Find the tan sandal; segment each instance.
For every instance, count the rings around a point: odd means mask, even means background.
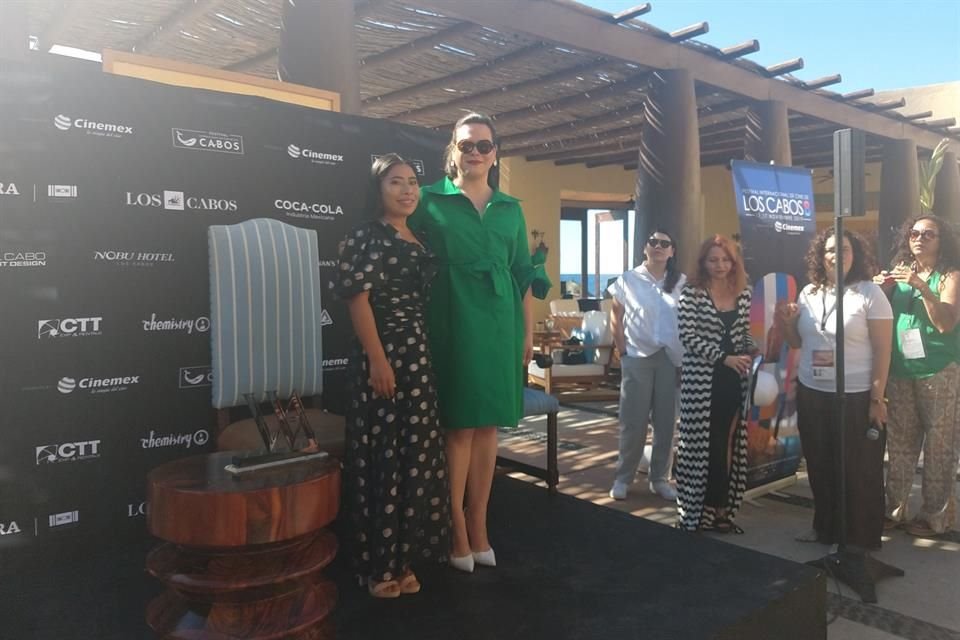
[[[945,532],[937,532],[929,526],[929,524],[921,520],[914,520],[906,524],[905,529],[908,534],[919,537],[933,537],[941,535]]]
[[[398,582],[400,593],[405,594],[415,594],[420,592],[422,586],[415,575],[412,571],[407,571],[399,580]]]
[[[885,517],[883,523],[883,531],[890,531],[894,529],[900,528],[904,523],[903,521],[894,519],[889,517]]]
[[[397,580],[389,580],[380,582],[376,582],[372,580],[368,580],[368,591],[370,595],[376,598],[383,598],[387,599],[396,598],[401,595],[401,589]]]

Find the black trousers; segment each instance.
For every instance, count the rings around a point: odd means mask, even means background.
[[[711,406],[707,487],[705,491],[704,505],[718,509],[726,508],[728,503],[730,475],[730,446],[733,421],[741,409],[741,378],[737,372],[722,364],[715,365],[711,396]]]
[[[844,460],[846,508],[846,544],[872,549],[880,548],[884,513],[883,470],[884,436],[872,441],[866,437],[869,421],[870,392],[846,393],[845,400],[845,453]],[[840,543],[840,481],[841,475],[840,442],[836,406],[836,394],[818,391],[798,384],[797,397],[798,427],[815,504],[813,527],[820,543],[831,544]]]

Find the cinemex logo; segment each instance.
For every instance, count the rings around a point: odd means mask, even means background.
[[[60,527],[79,523],[79,512],[75,510],[74,511],[64,512],[49,515],[48,522],[50,528]]]
[[[88,317],[84,318],[67,318],[38,320],[38,339],[72,337],[83,337],[101,335],[101,327],[102,317]]]
[[[0,536],[4,536],[17,534],[22,533],[22,530],[16,521],[12,521],[8,522],[0,522]]]
[[[141,447],[144,449],[152,449],[174,447],[181,447],[185,449],[189,449],[193,446],[204,446],[209,440],[210,436],[207,430],[201,429],[191,433],[182,433],[157,435],[155,431],[151,430],[148,436],[141,439]]]
[[[202,387],[208,387],[212,385],[213,375],[211,366],[196,366],[192,367],[183,367],[179,369],[179,388],[184,389]]]
[[[0,253],[0,268],[46,267],[47,253],[40,251],[5,251]]]
[[[172,128],[173,148],[208,151],[240,155],[244,155],[243,142],[243,137],[239,135],[200,131],[180,128]]]
[[[349,358],[334,358],[330,359],[322,359],[322,366],[324,370],[331,369],[338,369],[345,368],[349,363]]]
[[[161,193],[142,193],[126,192],[125,204],[132,207],[153,208],[161,208],[172,211],[203,211],[232,213],[238,210],[237,201],[233,199],[196,196],[186,196],[183,191],[165,190]]]
[[[78,380],[71,377],[64,377],[59,380],[57,388],[60,393],[65,395],[73,393],[77,389],[87,391],[92,394],[98,394],[118,392],[127,390],[132,386],[140,383],[140,376],[121,376],[123,377],[100,378],[86,377]]]
[[[57,129],[65,132],[74,129],[82,130],[86,134],[114,138],[121,138],[134,133],[134,129],[130,126],[118,123],[109,123],[101,122],[82,117],[76,118],[67,115],[59,114],[54,119],[54,124]]]
[[[790,233],[802,233],[804,230],[804,226],[800,225],[787,223],[783,223],[779,221],[774,221],[774,228],[777,233],[785,232]]]
[[[158,320],[156,314],[152,313],[150,319],[141,321],[144,332],[170,331],[177,332],[184,332],[191,335],[195,330],[199,333],[204,333],[208,331],[210,327],[210,322],[209,318],[205,316],[201,316],[195,319],[181,319],[173,318]]]
[[[418,159],[407,159],[408,162],[413,165],[416,173],[419,178],[425,176],[425,166],[423,161]],[[372,163],[379,159],[384,154],[371,154],[371,163]]]
[[[97,262],[102,262],[122,267],[152,267],[159,263],[171,263],[175,262],[175,255],[171,253],[113,250],[95,250],[93,253],[93,260]]]
[[[274,203],[275,209],[282,212],[289,217],[332,221],[345,214],[342,206],[336,204],[314,203],[281,199],[276,199]]]
[[[100,457],[99,448],[101,440],[92,440],[45,445],[35,447],[36,465],[76,462]]]
[[[0,196],[17,196],[21,195],[19,190],[16,184],[11,182],[0,182]]]
[[[307,147],[301,147],[293,144],[287,145],[287,153],[289,157],[308,161],[313,164],[332,165],[338,165],[344,162],[344,156],[341,154],[322,152],[311,149]]]

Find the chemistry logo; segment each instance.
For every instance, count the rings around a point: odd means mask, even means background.
[[[287,145],[287,152],[288,156],[294,159],[301,159],[309,162],[313,164],[330,165],[341,165],[344,161],[344,156],[340,154],[323,152],[314,150],[307,147],[301,147],[293,144]]]
[[[11,182],[0,182],[0,196],[17,196],[21,195],[19,190],[16,184]]]
[[[128,390],[132,386],[140,383],[140,376],[121,376],[123,377],[101,378],[92,378],[92,377],[77,379],[70,377],[64,377],[59,380],[57,388],[60,393],[65,395],[73,393],[77,389],[94,394],[110,393]]]
[[[205,445],[209,440],[210,436],[207,430],[201,429],[191,433],[182,433],[157,435],[155,431],[151,430],[148,436],[140,439],[142,449],[151,449],[175,447],[189,449],[193,446],[199,447]]]
[[[243,155],[243,137],[239,135],[200,131],[180,128],[172,128],[173,148],[206,151]]]
[[[155,208],[161,208],[172,211],[201,211],[234,213],[238,210],[237,200],[232,199],[196,196],[187,196],[183,191],[165,190],[161,193],[140,193],[126,192],[125,204],[132,207]]]
[[[148,332],[169,331],[174,332],[184,332],[191,335],[195,330],[199,333],[204,333],[208,331],[210,327],[210,322],[209,318],[205,316],[201,316],[195,319],[181,319],[173,318],[158,320],[156,314],[152,313],[150,319],[141,321],[142,323],[143,331]]]
[[[414,167],[416,173],[418,177],[425,177],[425,166],[423,161],[418,159],[407,159]],[[371,154],[371,163],[372,163],[379,159],[383,154]]]
[[[100,457],[99,448],[101,441],[97,440],[84,441],[45,445],[35,447],[36,465],[74,462],[98,458]]]
[[[183,367],[179,369],[179,388],[184,389],[202,387],[208,387],[212,385],[213,375],[211,366],[196,366],[192,367]]]
[[[75,129],[82,130],[85,134],[113,138],[121,138],[134,133],[134,129],[130,126],[118,123],[109,123],[101,122],[81,117],[77,118],[60,114],[54,118],[54,124],[57,129],[65,132]]]
[[[22,530],[16,521],[11,521],[9,522],[0,522],[0,536],[14,535],[22,533]]]
[[[60,200],[63,199],[76,198],[78,195],[78,189],[76,185],[52,184],[47,186],[47,193],[48,197]]]
[[[95,250],[93,253],[93,260],[122,267],[153,267],[160,263],[171,263],[175,262],[175,255],[171,253],[114,250]]]
[[[282,212],[289,217],[331,221],[345,214],[342,206],[336,204],[314,203],[281,199],[276,199],[274,203],[275,209]]]
[[[40,251],[4,251],[0,253],[0,268],[46,267],[47,262],[47,253]]]
[[[38,320],[38,339],[72,337],[83,337],[101,335],[101,327],[102,317],[88,317],[84,318],[69,318]]]
[[[60,527],[70,525],[74,525],[79,523],[79,512],[75,510],[74,511],[64,512],[48,515],[48,523],[50,528]]]

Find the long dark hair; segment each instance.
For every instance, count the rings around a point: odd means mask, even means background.
[[[845,278],[844,285],[850,284],[865,280],[870,280],[876,271],[875,259],[866,240],[856,232],[844,230],[843,235],[850,243],[853,253],[853,259],[851,267]],[[824,262],[826,240],[834,236],[833,228],[827,228],[819,233],[810,246],[805,258],[808,280],[814,285],[816,290],[829,284]],[[837,259],[842,259],[842,242],[836,243]]]
[[[381,187],[384,180],[391,169],[398,165],[405,165],[411,168],[416,176],[416,167],[409,161],[395,153],[387,153],[376,158],[371,167],[368,183],[367,200],[368,210],[373,218],[379,218],[383,213],[383,203]]]
[[[652,230],[648,236],[648,239],[659,233],[668,237],[673,244],[673,255],[668,259],[666,263],[664,285],[663,290],[667,293],[671,293],[675,287],[681,274],[677,266],[679,246],[671,233],[661,228],[657,227]]]
[[[901,228],[895,248],[891,266],[895,266],[901,263],[912,264],[915,259],[910,248],[909,239],[910,232],[916,223],[925,220],[932,221],[937,227],[939,238],[939,250],[935,270],[943,274],[960,268],[960,250],[958,250],[957,236],[952,224],[948,221],[937,216],[929,215],[920,215],[907,220]]]
[[[444,173],[453,181],[458,175],[458,169],[453,160],[453,151],[456,147],[456,139],[457,131],[462,125],[475,124],[487,126],[491,133],[491,140],[499,154],[499,140],[492,119],[488,116],[474,112],[461,117],[453,126],[450,140],[443,153]],[[498,158],[488,172],[488,185],[494,190],[499,190],[499,160]]]

